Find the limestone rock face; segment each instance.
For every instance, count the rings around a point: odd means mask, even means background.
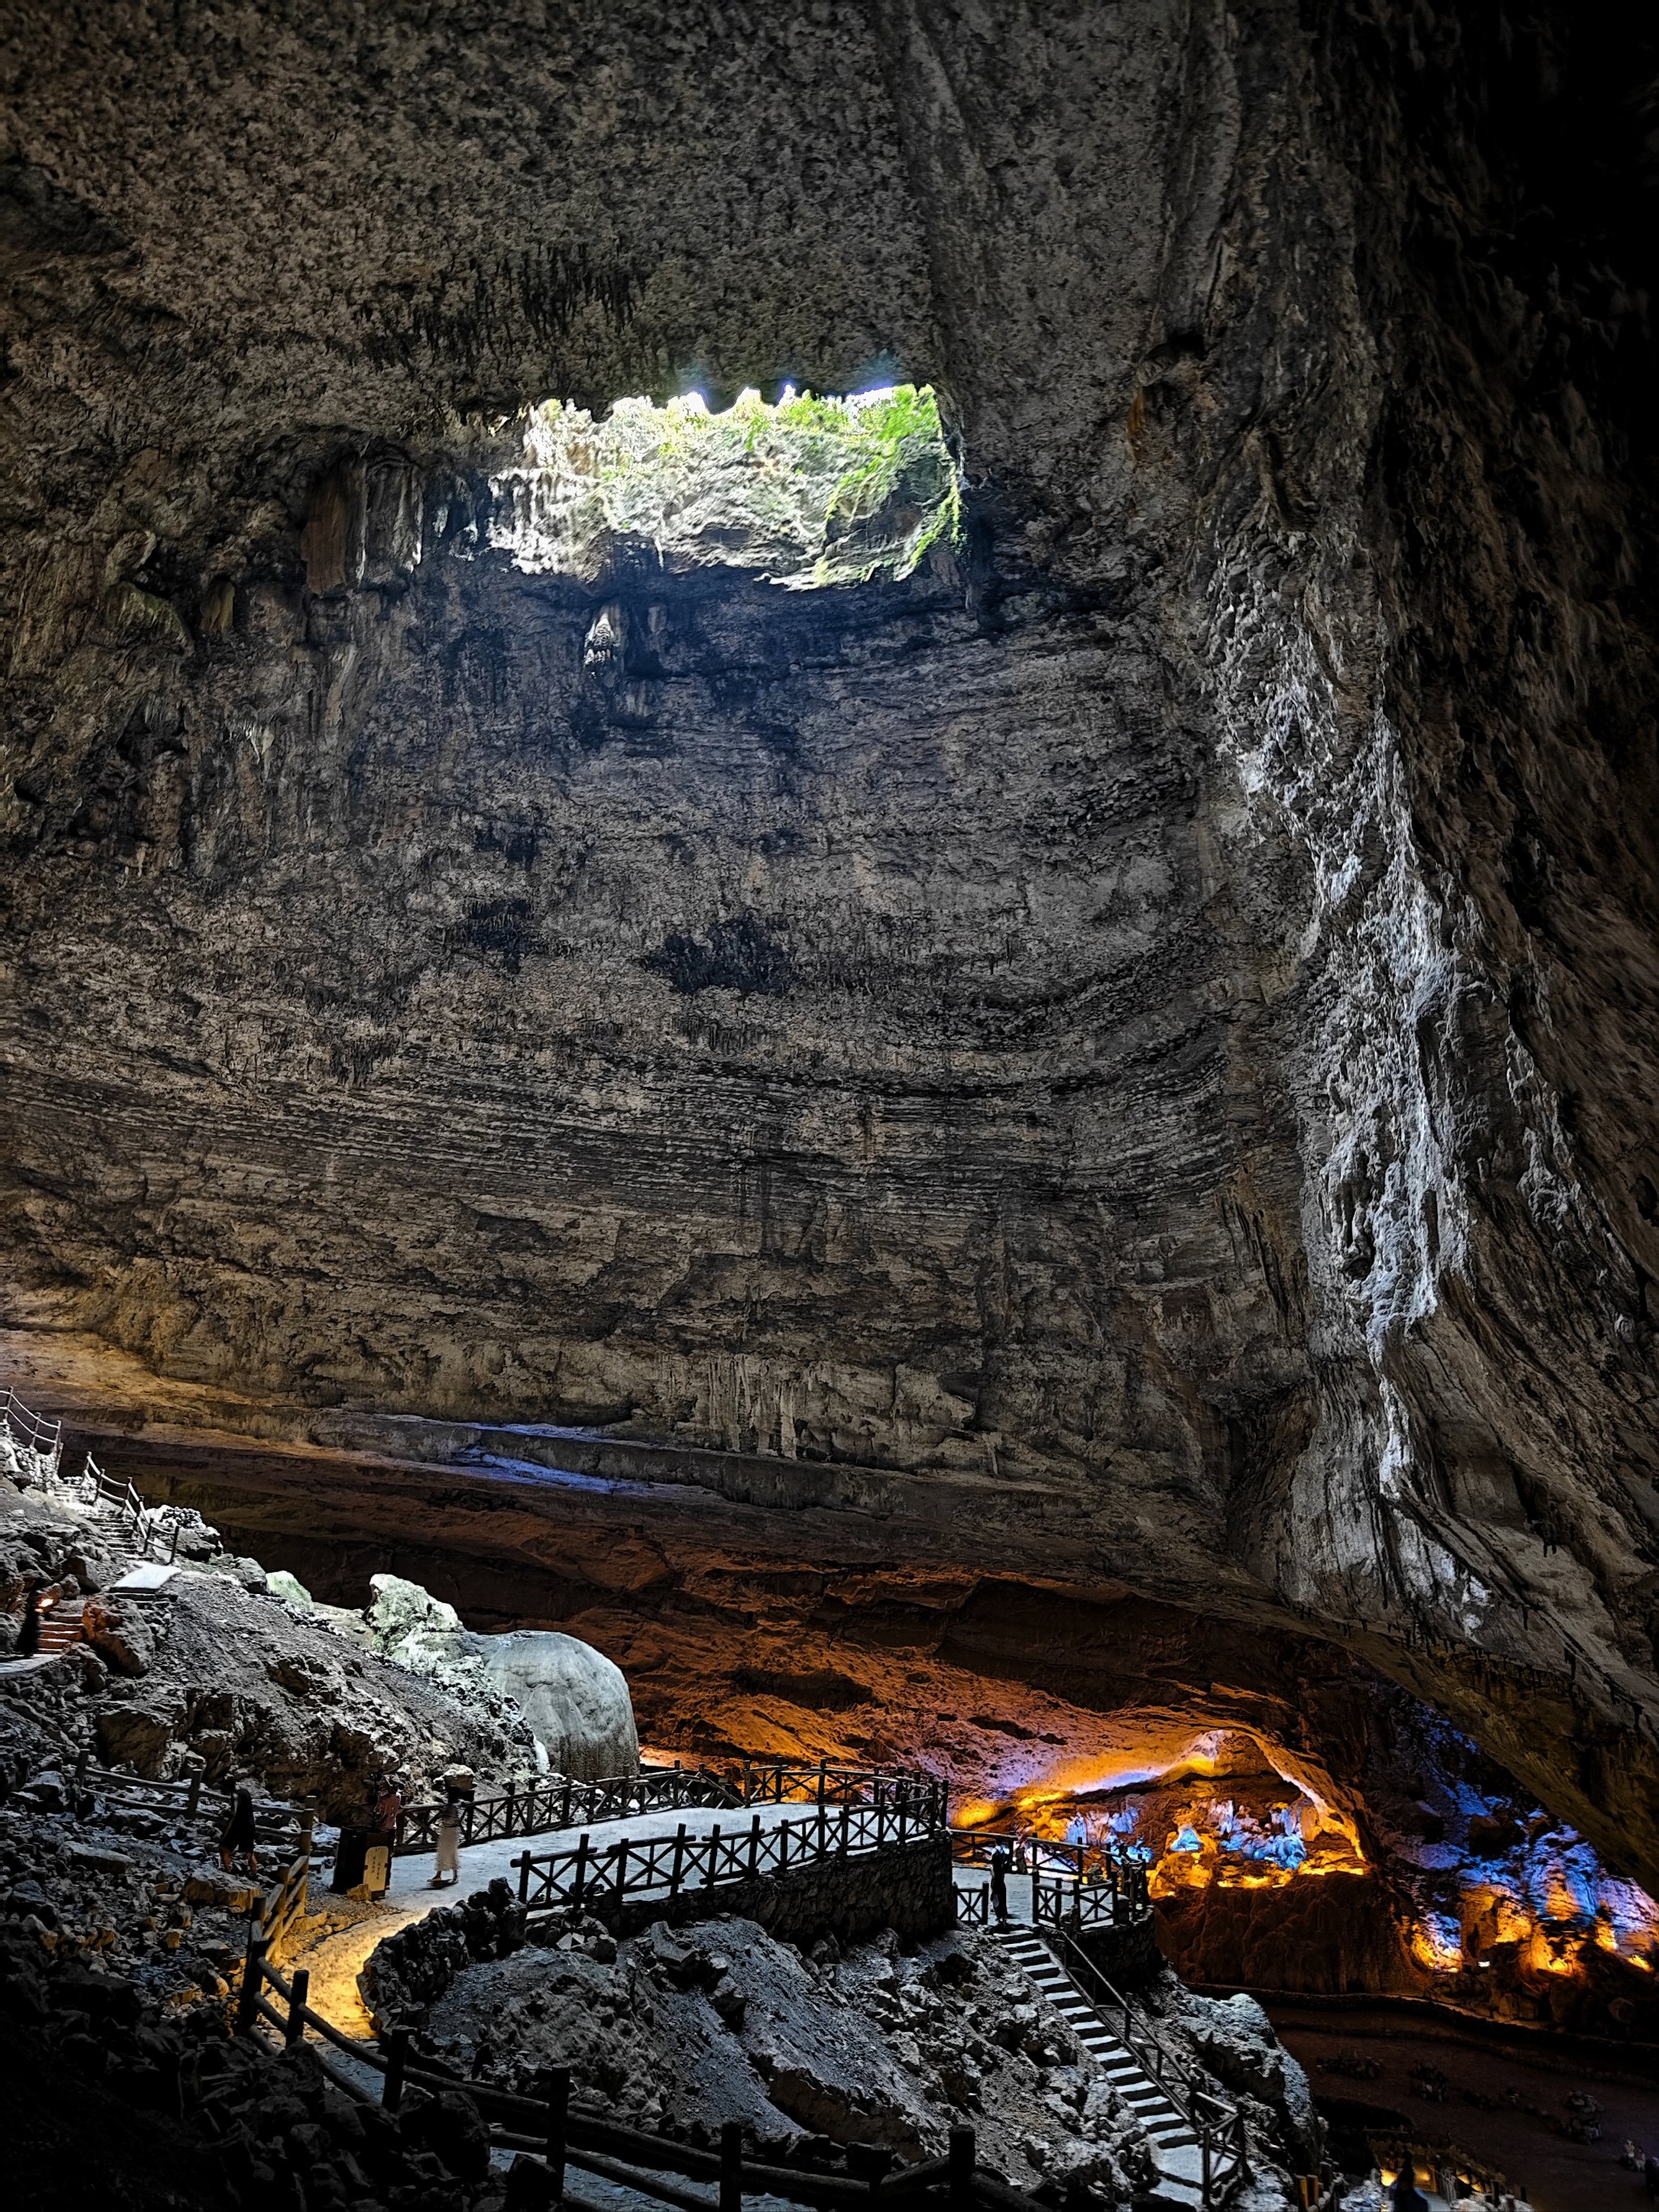
[[[1659,1063],[1646,173],[1632,82],[1597,14],[1137,0],[1029,12],[926,0],[720,15],[706,36],[659,0],[471,21],[449,10],[167,12],[120,0],[90,14],[13,11],[0,212],[4,474],[0,1223],[9,1309],[132,1355],[247,1440],[426,1460],[583,1507],[582,1537],[641,1584],[701,1542],[793,1575],[901,1558],[1085,1590],[1110,1582],[1193,1607],[1349,1641],[1432,1701],[1650,1883],[1659,1880],[1659,1500],[1653,1486]],[[627,558],[599,580],[520,574],[493,533],[489,488],[520,405],[781,380],[848,390],[887,357],[943,393],[969,484],[965,543],[905,582],[810,594]],[[156,1387],[113,1358],[91,1409],[119,1427]]]
[[[459,1698],[484,1684],[521,1712],[552,1770],[581,1778],[624,1775],[638,1767],[638,1743],[628,1683],[616,1665],[599,1651],[571,1636],[533,1630],[488,1637],[466,1631],[456,1609],[406,1577],[383,1572],[373,1576],[366,1625],[374,1648],[399,1665],[434,1678]]]
[[[638,1766],[638,1742],[628,1683],[620,1670],[599,1652],[575,1638],[550,1632],[525,1631],[471,1639],[471,1648],[481,1658],[489,1679],[520,1709],[555,1771],[582,1779],[631,1774]]]

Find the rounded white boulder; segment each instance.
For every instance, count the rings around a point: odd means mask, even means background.
[[[638,1742],[630,1696],[624,1675],[608,1658],[580,1640],[555,1632],[519,1631],[469,1639],[493,1684],[518,1705],[556,1771],[583,1779],[632,1773],[638,1766]]]

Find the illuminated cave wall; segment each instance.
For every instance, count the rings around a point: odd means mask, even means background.
[[[767,1627],[713,1629],[702,1601],[629,1625],[598,1610],[583,1620],[629,1667],[646,1735],[749,1755],[901,1757],[950,1777],[958,1819],[987,1829],[1134,1853],[1149,1864],[1164,1949],[1189,1979],[1221,1987],[1421,1996],[1514,2021],[1659,2037],[1659,1906],[1454,1728],[1395,1686],[1340,1655],[1266,1638],[1257,1650],[1189,1618],[1136,1603],[1074,1609],[1042,1639],[1053,1657],[1034,1668],[1021,1650],[1042,1594],[983,1586],[907,1606],[901,1600],[848,1614],[774,1589]]]

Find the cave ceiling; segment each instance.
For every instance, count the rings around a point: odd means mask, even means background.
[[[1653,58],[1548,8],[1513,38],[1487,9],[828,4],[794,8],[112,5],[13,8],[1,30],[5,927],[0,1173],[9,1371],[96,1430],[154,1423],[157,1459],[261,1443],[306,1498],[392,1466],[470,1471],[541,1528],[650,1553],[998,1576],[1120,1591],[1352,1645],[1437,1706],[1632,1872],[1659,1875],[1651,1276],[1659,1270],[1650,447],[1642,397],[1652,194],[1632,93]],[[527,574],[507,556],[490,495],[520,409],[684,391],[849,391],[898,375],[935,388],[964,478],[964,532],[907,575],[805,592],[623,544],[597,575]]]

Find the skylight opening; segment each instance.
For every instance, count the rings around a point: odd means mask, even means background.
[[[566,574],[592,581],[624,544],[649,545],[667,568],[731,566],[757,570],[786,588],[804,589],[908,577],[934,547],[954,545],[961,532],[960,477],[944,435],[933,387],[902,384],[843,397],[820,397],[786,386],[775,404],[745,389],[729,410],[714,413],[695,392],[658,405],[647,398],[620,398],[600,420],[576,405],[550,400],[523,416],[521,458],[490,478],[495,505],[490,535],[526,574]]]

